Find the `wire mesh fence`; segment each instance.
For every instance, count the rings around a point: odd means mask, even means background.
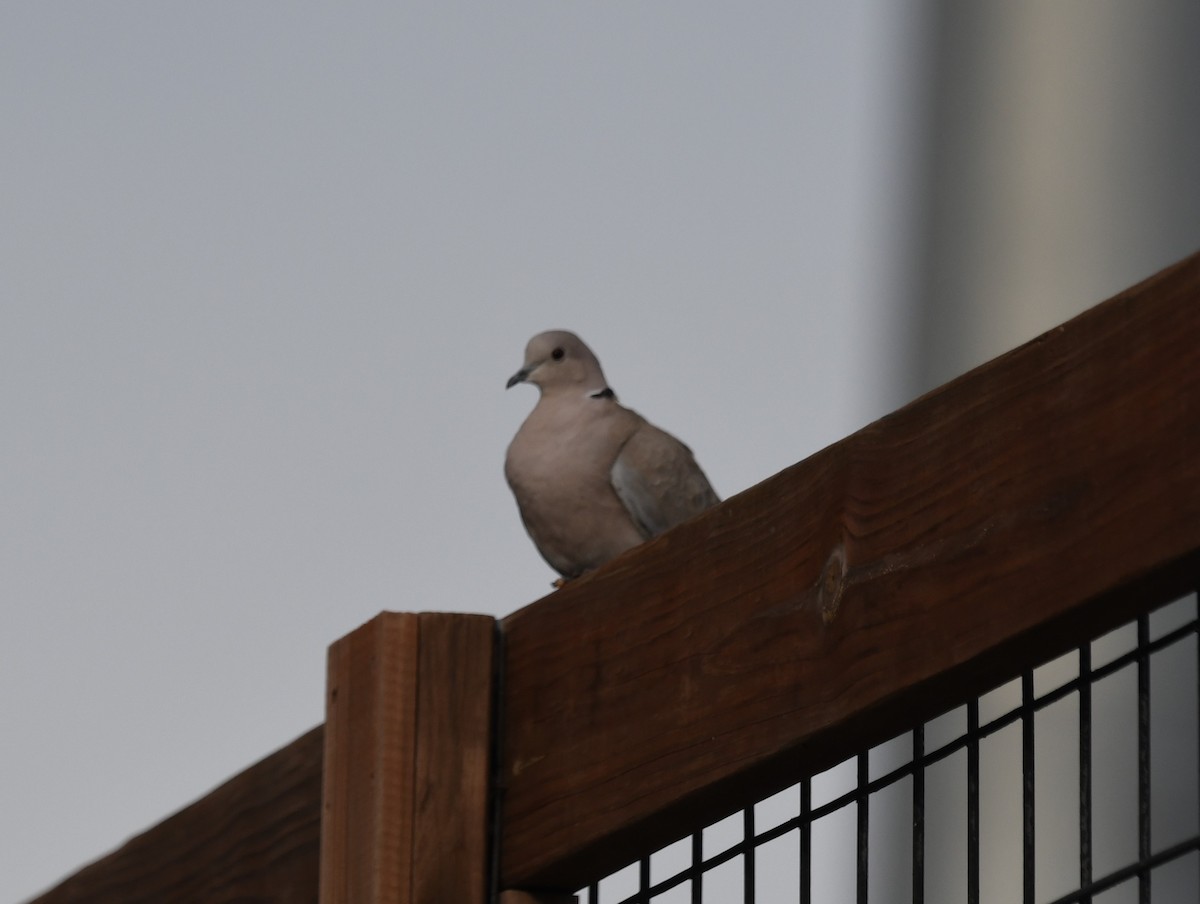
[[[1200,624],[1195,593],[1146,612],[1122,628],[1085,642],[1076,649],[890,741],[758,802],[635,862],[578,892],[581,904],[867,904],[992,904],[1138,904],[1200,901]]]

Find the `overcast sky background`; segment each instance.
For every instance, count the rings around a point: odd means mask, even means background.
[[[669,2],[378,5],[354,9],[311,3],[8,3],[0,7],[0,511],[0,682],[0,901],[31,896],[322,721],[325,647],[382,609],[475,611],[503,615],[545,594],[553,576],[524,534],[500,469],[507,442],[536,399],[532,388],[503,389],[531,334],[553,326],[577,330],[596,350],[622,400],[690,443],[720,494],[733,495],[906,401],[900,367],[910,339],[896,282],[903,269],[916,25],[903,5],[874,0],[821,5],[791,1],[753,5]]]

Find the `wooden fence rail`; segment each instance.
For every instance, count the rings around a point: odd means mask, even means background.
[[[549,900],[774,790],[856,753],[1128,617],[1138,593],[1177,594],[1200,557],[1200,259],[1199,254],[953,382],[497,624],[480,616],[383,615],[332,646],[327,723],[37,899],[40,904],[79,901],[389,902],[482,902],[492,873],[510,901]]]

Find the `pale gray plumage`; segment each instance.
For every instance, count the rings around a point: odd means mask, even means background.
[[[527,345],[523,367],[507,383],[531,382],[540,389],[540,399],[508,447],[504,472],[516,499],[524,525],[543,558],[565,578],[573,578],[716,504],[719,500],[687,446],[618,403],[593,352],[575,335],[565,331],[549,331],[535,336]]]

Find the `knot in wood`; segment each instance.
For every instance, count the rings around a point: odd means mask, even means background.
[[[828,626],[836,616],[845,587],[846,567],[846,557],[844,547],[840,543],[830,554],[823,569],[818,588],[818,599],[823,622]]]

